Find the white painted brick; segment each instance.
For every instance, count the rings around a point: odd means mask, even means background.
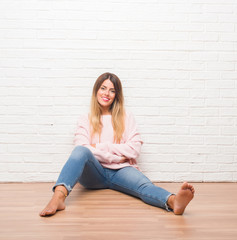
[[[230,126],[222,127],[221,130],[221,135],[222,133],[225,137],[225,135],[230,136],[236,136],[237,134],[237,128],[234,124],[234,126]]]
[[[205,137],[204,139],[204,143],[208,145],[234,145],[234,138],[232,137],[226,137],[220,136],[222,137],[216,136],[214,137]]]
[[[165,172],[179,172],[180,170],[186,172],[190,170],[190,169],[189,165],[188,165],[184,163],[160,163],[159,167],[160,171]]]
[[[236,174],[237,170],[237,164],[220,164],[220,171],[223,172],[221,171],[226,172],[235,172]]]
[[[141,163],[142,165],[148,163],[158,163],[162,162],[169,163],[173,163],[175,161],[174,156],[175,155],[167,154],[165,155],[161,154],[157,153],[159,154],[145,154],[139,158],[140,165]]]
[[[208,99],[214,98],[218,98],[220,96],[220,92],[219,91],[215,89],[215,90],[210,89],[206,89],[201,91],[198,89],[199,90],[193,89],[191,89],[190,92],[191,92],[190,95],[194,98],[210,98]]]
[[[189,173],[185,172],[183,173],[176,173],[175,176],[175,180],[173,181],[181,182],[185,181],[194,182],[199,182],[199,179],[203,178],[203,173]]]
[[[235,88],[233,89],[222,89],[220,93],[221,97],[228,98],[235,98],[237,95],[237,89]]]
[[[231,52],[234,48],[235,47],[234,43],[228,42],[205,42],[205,51],[212,51],[223,52],[221,51]]]
[[[222,118],[210,117],[212,118],[208,118],[206,121],[207,126],[234,126],[235,124],[235,119],[233,118],[228,117]]]
[[[109,71],[118,75],[123,82],[126,108],[135,115],[144,142],[141,155],[138,161],[141,169],[152,181],[237,181],[236,167],[237,161],[236,153],[237,135],[236,122],[237,110],[236,18],[237,4],[236,0],[195,0],[191,1],[165,0],[155,0],[77,1],[71,0],[52,1],[25,1],[9,0],[1,2],[0,15],[0,147],[1,156],[0,182],[55,181],[61,168],[73,149],[73,136],[79,115],[87,113],[89,106],[93,84],[97,77],[104,72]]]
[[[187,108],[179,107],[173,107],[172,109],[170,108],[163,107],[161,108],[160,109],[160,115],[165,116],[178,116],[176,117],[181,116],[187,116],[188,114],[188,110]]]
[[[176,24],[175,26],[175,30],[178,32],[203,32],[204,30],[204,25],[202,24],[192,23],[194,24]]]
[[[220,116],[233,116],[231,117],[237,116],[237,108],[231,109],[233,108],[223,108],[221,109],[220,110]]]
[[[217,172],[218,170],[218,166],[215,164],[210,164],[204,163],[206,164],[199,164],[193,165],[192,164],[191,171],[204,173],[207,172]]]
[[[236,156],[237,152],[237,148],[234,146],[219,146],[219,149],[220,153],[227,154],[235,154]]]
[[[206,102],[206,106],[209,107],[220,107],[218,106],[227,107],[232,107],[236,104],[235,103],[234,99],[207,99]]]
[[[237,173],[235,171],[233,174],[233,182],[236,182],[237,180]]]
[[[236,80],[237,79],[236,74],[236,72],[223,72],[222,74],[222,78],[225,79],[230,80],[231,79],[235,79]]]
[[[215,126],[191,126],[190,129],[190,133],[193,135],[204,135],[202,136],[209,135],[217,135],[219,132],[219,127]]]
[[[212,13],[233,13],[233,5],[229,4],[230,5],[224,4],[217,4],[213,5],[209,4],[205,4],[204,7],[205,12]]]
[[[217,53],[207,53],[201,52],[203,53],[195,52],[190,54],[191,60],[196,61],[205,61],[203,62],[210,61],[218,61],[219,57]]]
[[[176,125],[181,126],[204,126],[206,122],[204,118],[202,117],[191,117],[193,118],[187,117],[178,117],[180,118],[176,118]]]
[[[221,180],[222,178],[223,183],[224,182],[232,181],[233,177],[233,173],[225,172],[221,172],[219,173],[204,173],[203,176],[203,180],[207,182],[218,182],[220,178]]]
[[[145,117],[145,121],[146,125],[174,125],[175,123],[175,119],[173,118],[169,118],[165,116],[166,117],[157,116],[159,117],[155,116],[151,116],[153,117]]]
[[[206,157],[205,155],[195,154],[184,154],[180,155],[176,155],[175,157],[175,160],[178,164],[179,162],[182,163],[190,163],[192,167],[193,163],[195,165],[197,163],[203,163],[205,161]]]
[[[197,117],[204,116],[211,116],[209,117],[217,116],[219,115],[219,111],[218,108],[194,108],[190,110],[190,115],[192,116],[196,116],[194,117],[199,116]]]
[[[167,125],[161,126],[162,125],[152,126],[147,125],[145,126],[141,126],[140,129],[141,130],[143,134],[172,134],[170,135],[177,134],[189,134],[189,130],[190,128],[186,126],[171,126]]]
[[[187,32],[183,33],[182,31],[182,33],[178,32],[180,33],[175,32],[171,33],[173,32],[162,32],[164,33],[160,33],[158,36],[158,40],[164,41],[165,40],[170,39],[168,40],[179,41],[184,41],[188,39],[189,39],[189,33]]]
[[[152,144],[148,144],[146,143],[144,144],[143,145],[142,150],[142,154],[158,154],[158,152],[157,145]]]
[[[177,136],[175,139],[175,143],[181,145],[203,145],[204,141],[203,142],[203,137],[195,136]]]
[[[235,65],[234,63],[224,62],[220,63],[208,62],[207,65],[207,70],[210,71],[216,70],[217,71],[233,71],[235,69]]]
[[[179,99],[177,100],[175,105],[181,107],[179,106],[186,107],[184,106],[197,107],[202,107],[206,104],[205,103],[204,99],[187,99],[189,100],[185,99]]]
[[[219,14],[208,13],[204,13],[203,11],[200,13],[194,14],[190,14],[190,21],[196,23],[209,23],[218,22],[219,17],[218,19]],[[229,16],[229,14],[226,15]],[[233,22],[232,20],[231,22]]]
[[[232,24],[230,23],[209,23],[207,24],[206,25],[206,30],[209,32],[234,32],[235,26],[232,22]]]
[[[168,145],[161,145],[157,146],[157,150],[159,153],[166,154],[179,154],[190,153],[190,148],[189,146],[179,145],[170,145],[166,144]]]
[[[142,171],[150,172],[154,172],[155,170],[155,172],[159,171],[160,167],[158,163],[149,163],[145,164],[140,164],[140,166],[142,169]]]
[[[142,102],[144,107],[148,107],[152,105],[157,106],[163,106],[167,107],[170,106],[174,106],[175,102],[174,99],[160,98],[142,98],[140,97],[135,99],[131,97],[126,99],[126,103],[128,106],[132,106],[137,107],[141,105],[140,103]],[[125,91],[125,96],[127,93],[128,92],[132,92],[132,90],[130,91]]]
[[[236,14],[232,13],[234,14],[218,14],[218,18],[219,22],[224,23],[231,23],[236,22]]]
[[[235,162],[234,160],[234,156],[230,155],[223,154],[219,154],[219,155],[214,154],[212,155],[207,156],[207,162],[214,163],[218,163],[231,164]]]
[[[175,177],[175,173],[169,173],[165,172],[167,173],[159,172],[148,172],[144,171],[144,174],[150,178],[150,179],[154,179],[155,182],[171,182],[176,181]]]
[[[220,74],[217,72],[212,72],[206,71],[202,72],[204,71],[200,72],[199,71],[197,72],[192,72],[190,73],[191,77],[191,79],[196,80],[219,80],[220,78]],[[203,53],[199,53],[199,55],[201,54]]]
[[[220,41],[225,42],[236,42],[237,37],[237,33],[226,33],[228,34],[224,34],[220,36]]]
[[[176,67],[177,69],[184,70],[197,71],[204,70],[205,68],[204,64],[200,62],[192,62],[192,64],[191,64],[188,62],[177,62]]]
[[[237,61],[237,54],[231,53],[223,53],[225,54],[220,54],[219,58],[221,62],[222,61],[233,62]],[[237,35],[236,38],[237,40]],[[236,80],[236,75],[235,78]],[[225,75],[224,73],[223,75]]]
[[[188,150],[189,153],[198,154],[204,154],[208,155],[209,154],[213,154],[217,152],[218,151],[218,147],[216,146],[201,146],[197,145],[199,146],[190,146],[190,148]]]
[[[152,135],[150,135],[146,137],[142,140],[148,143],[151,143],[156,144],[154,143],[163,144],[173,144],[174,142],[174,137],[172,136],[167,136],[161,135],[163,136]]]

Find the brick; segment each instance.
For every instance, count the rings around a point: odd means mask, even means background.
[[[207,158],[207,162],[212,163],[212,162],[215,163],[220,164],[218,163],[231,164],[235,162],[234,160],[234,156],[230,155],[222,154],[219,153],[217,156],[217,154],[209,155]]]
[[[210,145],[234,145],[235,140],[234,139],[233,137],[228,137],[220,136],[222,137],[216,136],[214,137],[205,137],[204,140],[205,144]]]
[[[237,128],[234,124],[233,126],[225,126],[221,128],[221,135],[222,133],[225,137],[225,135],[230,136],[236,136],[237,132]]]

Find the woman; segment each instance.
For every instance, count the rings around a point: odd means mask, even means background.
[[[190,201],[191,201],[194,195],[194,190],[193,186],[187,183],[183,183],[177,195],[175,195],[161,188],[154,185],[138,168],[136,160],[140,153],[142,143],[140,135],[137,131],[135,121],[132,115],[124,111],[124,102],[121,82],[117,76],[111,73],[103,73],[97,80],[94,85],[91,102],[91,110],[89,116],[83,116],[79,119],[74,141],[76,146],[72,152],[68,160],[64,166],[56,183],[53,189],[54,193],[50,201],[43,211],[41,211],[40,216],[47,216],[55,214],[57,210],[65,210],[65,199],[71,191],[75,184],[78,182],[86,188],[93,189],[105,189],[107,188],[119,191],[139,198],[148,204],[162,208],[174,212],[174,214],[181,215]]]

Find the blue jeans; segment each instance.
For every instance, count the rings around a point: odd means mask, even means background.
[[[167,204],[168,199],[172,194],[164,189],[156,186],[142,173],[138,170],[133,167],[126,167],[119,169],[112,169],[104,168],[88,148],[81,146],[76,146],[72,152],[68,160],[65,164],[53,189],[54,190],[56,186],[63,185],[67,190],[69,195],[76,183],[78,182],[86,188],[91,189],[111,189],[119,191],[136,197],[141,199],[146,203],[158,207],[163,208],[169,211]]]

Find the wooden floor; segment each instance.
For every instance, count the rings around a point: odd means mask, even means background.
[[[91,191],[83,189],[80,185],[76,186],[71,194],[66,201],[67,207],[65,211],[58,212],[55,216],[45,218],[39,217],[38,213],[46,204],[52,195],[51,191],[52,183],[27,183],[23,184],[0,184],[0,240],[7,240],[20,239],[29,240],[48,239],[52,240],[57,239],[74,240],[83,239],[87,240],[94,239],[110,239],[114,240],[119,239],[180,239],[222,240],[237,239],[237,183],[194,183],[196,191],[195,197],[186,210],[184,216],[176,216],[171,213],[155,207],[150,206],[142,202],[138,199],[110,190],[101,190]],[[180,184],[176,183],[161,183],[155,184],[174,192],[176,192]]]

